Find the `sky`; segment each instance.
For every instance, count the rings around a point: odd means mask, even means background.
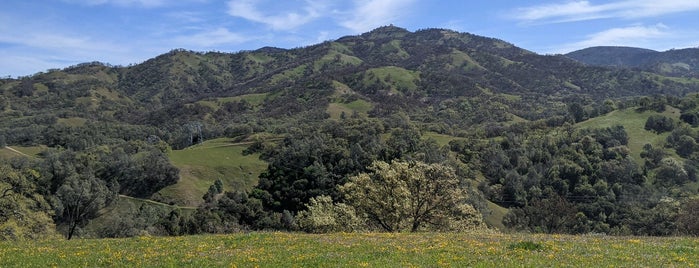
[[[99,61],[115,65],[137,64],[173,49],[200,51],[236,52],[269,46],[284,48],[302,47],[350,35],[357,35],[385,25],[394,25],[412,31],[429,28],[443,28],[501,39],[520,47],[541,54],[554,54],[565,53],[592,46],[627,46],[647,48],[661,51],[699,46],[699,0],[538,0],[524,1],[502,0],[475,1],[461,0],[276,0],[24,0],[3,0],[0,16],[0,77],[17,77],[85,62]]]

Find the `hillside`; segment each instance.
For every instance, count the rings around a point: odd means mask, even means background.
[[[93,62],[15,79],[0,79],[0,144],[37,157],[14,159],[22,153],[1,149],[2,187],[25,201],[1,203],[14,209],[39,210],[34,220],[70,237],[80,234],[92,219],[124,219],[123,225],[90,226],[94,236],[127,236],[142,232],[172,235],[231,232],[245,230],[302,230],[310,232],[370,230],[396,231],[419,230],[439,231],[489,227],[535,232],[667,235],[694,232],[685,213],[697,194],[696,184],[699,164],[699,79],[642,69],[612,68],[580,63],[562,55],[542,56],[502,40],[442,29],[412,31],[389,25],[366,33],[295,49],[264,48],[233,53],[175,50],[138,64],[125,67]],[[449,178],[425,183],[448,183],[459,193],[438,196],[455,196],[451,205],[439,208],[450,217],[429,213],[409,224],[406,217],[396,217],[388,224],[351,196],[363,191],[344,188],[352,179],[383,176],[380,166]],[[620,63],[644,64],[642,58],[657,52],[622,48],[603,51],[620,56]],[[70,213],[82,210],[69,198],[86,198],[86,192],[95,200],[79,218]],[[329,226],[317,226],[309,211],[331,212]],[[657,224],[657,219],[669,219],[667,225]],[[16,228],[30,224],[7,222]],[[421,177],[405,175],[401,181]],[[408,195],[393,200],[404,202]]]
[[[267,165],[259,159],[259,154],[243,155],[243,151],[251,144],[250,142],[236,143],[226,139],[215,139],[181,150],[176,150],[171,153],[170,158],[174,165],[180,169],[180,178],[177,184],[166,187],[158,192],[157,199],[181,205],[196,206],[203,202],[202,198],[210,186],[214,184],[217,179],[222,181],[226,191],[250,191],[257,183],[257,178]]]
[[[188,146],[180,137],[183,125],[192,122],[202,122],[214,132],[227,125],[248,122],[278,124],[280,118],[323,118],[328,110],[334,118],[354,110],[346,107],[354,105],[363,113],[382,118],[400,110],[425,123],[442,123],[458,129],[485,122],[503,122],[518,118],[533,120],[567,113],[565,105],[574,102],[594,106],[595,102],[607,99],[659,94],[682,95],[697,90],[699,82],[671,79],[646,73],[586,67],[562,56],[540,56],[500,40],[440,29],[429,29],[412,32],[393,26],[380,28],[368,33],[296,49],[263,49],[233,53],[200,53],[182,50],[176,50],[134,66],[115,67],[99,63],[89,63],[15,80],[3,80],[0,89],[3,93],[1,118],[5,139],[11,144],[29,143],[46,137],[29,137],[15,133],[23,130],[42,133],[45,127],[55,125],[78,127],[86,123],[101,122],[158,127],[147,131],[162,137],[170,136],[168,143],[177,148]],[[261,96],[254,103],[240,96]],[[460,114],[457,118],[447,117],[448,114]],[[440,107],[429,114],[424,111]]]
[[[699,48],[675,49],[662,52],[640,48],[624,47],[591,47],[566,54],[565,56],[591,66],[600,66],[624,68],[630,68],[654,72],[665,75],[683,77],[699,77]]]

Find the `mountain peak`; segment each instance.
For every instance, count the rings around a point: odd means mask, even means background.
[[[407,29],[395,26],[391,24],[387,26],[382,26],[361,35],[363,37],[372,39],[379,38],[396,38],[403,37],[411,32],[407,30]]]

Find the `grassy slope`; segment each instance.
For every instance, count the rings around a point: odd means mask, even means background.
[[[365,115],[373,108],[372,104],[364,100],[359,99],[348,103],[330,103],[326,111],[330,116],[331,118],[335,119],[339,119],[344,111],[346,117],[351,116],[355,111],[360,114],[364,114]]]
[[[223,138],[206,141],[205,143],[182,150],[176,150],[171,153],[170,158],[174,165],[180,169],[180,179],[178,183],[167,187],[159,192],[163,196],[179,201],[178,204],[188,206],[195,206],[202,202],[202,197],[217,178],[221,179],[224,185],[224,189],[228,191],[237,190],[248,190],[256,184],[258,176],[266,167],[266,163],[260,160],[258,154],[244,156],[242,152],[249,144],[233,143],[229,139]]]
[[[330,117],[334,119],[339,119],[343,111],[346,116],[350,116],[355,112],[366,115],[370,111],[373,109],[373,104],[365,100],[359,99],[353,101],[348,103],[337,101],[344,95],[350,95],[357,94],[353,90],[346,85],[341,83],[337,81],[333,81],[333,87],[336,89],[332,96],[333,102],[331,102],[326,110]]]
[[[577,124],[579,128],[596,128],[609,127],[617,125],[623,125],[628,134],[629,138],[629,142],[628,146],[631,151],[631,155],[639,164],[643,163],[640,154],[645,144],[651,144],[657,148],[661,148],[665,141],[669,133],[664,133],[659,135],[644,129],[645,123],[648,117],[658,113],[653,111],[647,111],[640,113],[635,111],[635,108],[614,111],[606,115],[588,120]],[[679,120],[680,113],[678,109],[672,107],[668,107],[662,114]]]
[[[396,93],[404,90],[413,91],[418,88],[416,84],[420,76],[419,72],[407,70],[406,69],[394,66],[373,68],[366,71],[367,75],[364,82],[367,86],[376,83],[370,78],[379,79],[379,83],[389,87]]]
[[[0,147],[0,159],[10,159],[16,157],[22,157],[27,155],[31,156],[35,156],[47,148],[44,146],[33,146],[29,147],[21,146],[9,146],[16,151],[11,150],[6,147]],[[17,151],[21,153],[17,153]]]
[[[489,214],[484,217],[484,221],[490,226],[495,228],[499,230],[506,230],[506,229],[503,223],[503,218],[508,213],[508,209],[500,206],[492,202],[487,201],[487,205],[490,210],[490,214]]]
[[[439,146],[444,146],[448,145],[450,141],[460,139],[464,139],[462,138],[448,135],[436,133],[436,132],[427,131],[422,133],[422,138],[425,139],[434,139]]]
[[[435,267],[439,266],[460,267],[688,267],[699,265],[699,238],[682,238],[582,236],[483,233],[346,233],[318,235],[285,233],[255,233],[177,237],[141,237],[124,239],[82,240],[56,240],[19,242],[5,241],[0,242],[0,267],[87,267],[106,266],[129,267],[365,267]],[[525,242],[529,242],[538,249],[527,248]]]

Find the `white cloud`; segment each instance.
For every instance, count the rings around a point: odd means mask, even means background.
[[[329,32],[325,31],[320,31],[314,42],[308,44],[306,45],[311,45],[321,43],[327,41],[331,39],[330,36]]]
[[[66,66],[65,62],[58,63],[41,59],[35,56],[31,57],[24,56],[8,55],[2,55],[0,58],[0,66],[5,66],[9,69],[7,69],[0,67],[0,77],[3,78],[7,76],[14,77],[34,74],[35,73],[41,70],[45,70],[59,66]]]
[[[533,6],[516,9],[510,16],[515,19],[527,22],[540,22],[549,23],[579,21],[607,18],[619,18],[630,19],[660,16],[675,13],[695,11],[699,10],[699,1],[693,0],[632,0],[614,1],[602,4],[594,4],[589,1],[584,0],[582,1],[572,1],[564,3],[556,3]]]
[[[678,36],[671,31],[668,27],[662,24],[657,24],[650,26],[637,25],[625,27],[614,28],[588,35],[585,40],[580,41],[563,45],[557,49],[556,53],[565,53],[589,47],[598,46],[627,46],[649,48],[661,50],[668,48],[662,48],[654,47],[658,40],[674,39]]]
[[[376,27],[393,23],[402,16],[405,15],[408,8],[415,0],[355,0],[355,9],[351,11],[349,15],[352,18],[341,21],[340,24],[356,33],[366,32]]]
[[[75,3],[93,6],[96,5],[102,5],[109,4],[119,6],[139,6],[151,8],[152,7],[159,7],[167,4],[169,2],[165,0],[63,0],[66,2],[71,3]]]
[[[229,44],[236,44],[248,41],[251,39],[245,36],[235,33],[231,32],[225,28],[221,27],[216,29],[202,32],[187,36],[182,36],[176,37],[174,41],[180,46],[189,48],[193,47],[204,48],[209,48],[220,45]]]
[[[292,10],[286,11],[279,14],[265,14],[257,7],[260,1],[254,0],[234,0],[228,2],[228,14],[235,17],[239,17],[251,21],[264,24],[270,27],[274,30],[291,30],[308,23],[320,17],[324,14],[325,5],[320,1],[305,1],[305,5],[301,9],[304,11]]]
[[[166,14],[167,17],[174,19],[180,22],[191,23],[197,23],[205,21],[204,15],[203,14],[199,12],[185,11],[178,11],[176,12],[171,12]]]
[[[119,46],[118,46],[105,42],[94,41],[87,37],[72,36],[63,34],[42,32],[24,33],[7,33],[0,35],[0,43],[6,43],[41,49],[53,50],[72,51],[78,52],[81,51],[98,51],[111,50],[113,51],[120,50]]]
[[[394,23],[408,12],[410,7],[416,0],[355,0],[348,3],[341,1],[323,1],[319,0],[289,1],[282,4],[287,6],[301,4],[300,6],[281,11],[273,11],[281,9],[277,4],[261,0],[233,0],[228,2],[228,14],[232,16],[263,24],[274,30],[281,31],[293,30],[322,18],[328,18],[343,27],[355,33],[365,32],[376,27]]]

